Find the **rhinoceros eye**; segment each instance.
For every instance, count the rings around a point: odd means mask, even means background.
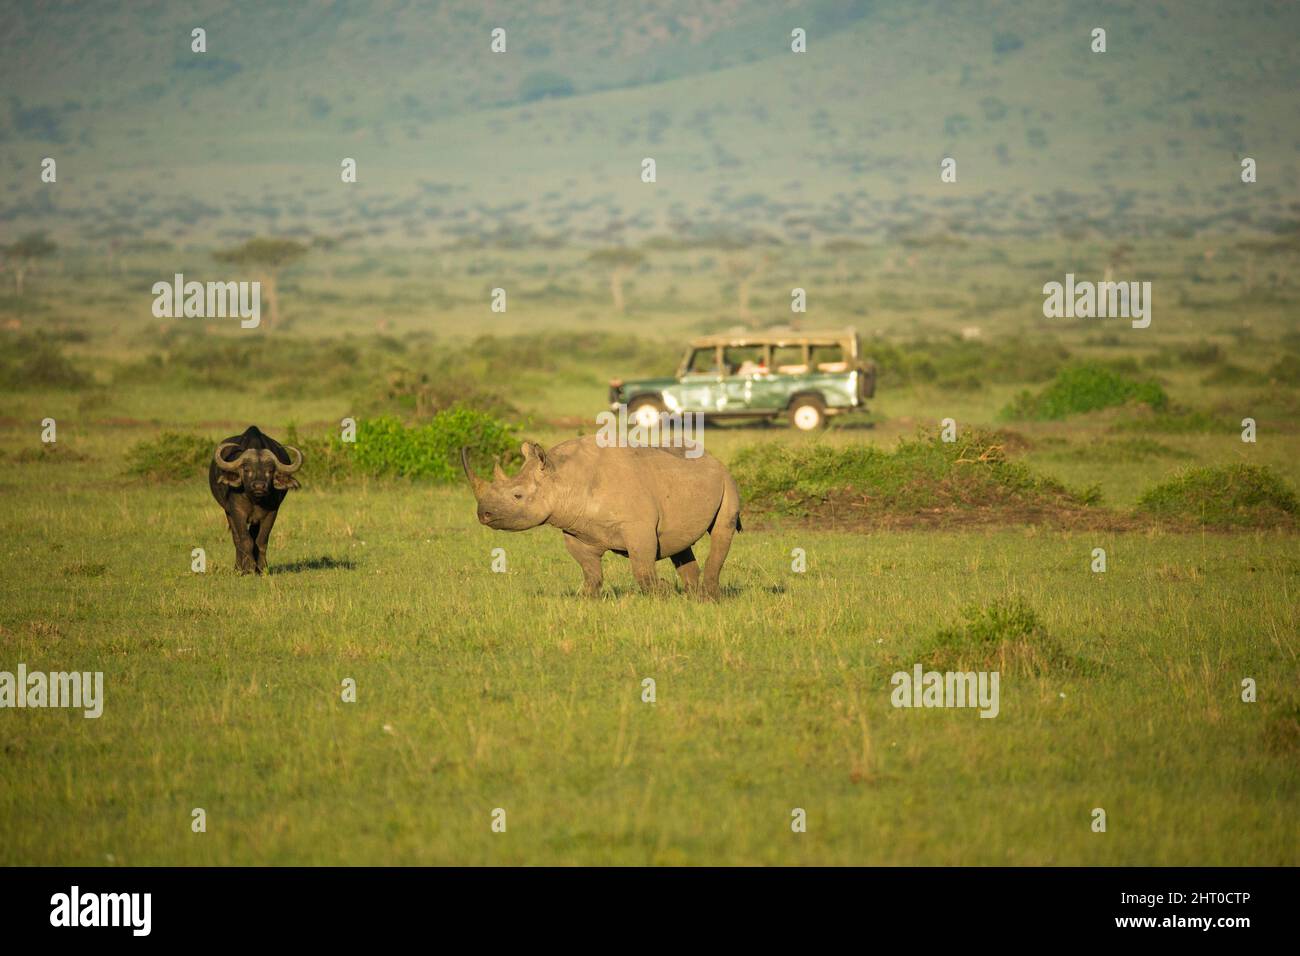
[[[524,496],[521,492],[513,492],[513,496],[515,500],[522,500]]]

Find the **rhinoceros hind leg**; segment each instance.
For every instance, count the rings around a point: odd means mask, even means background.
[[[670,556],[684,586],[689,593],[698,590],[700,578],[700,569],[692,549],[688,547],[682,551]]]
[[[703,576],[703,590],[706,597],[717,598],[720,593],[719,579],[722,566],[726,558],[733,538],[740,525],[739,508],[740,504],[738,490],[733,480],[728,475],[727,484],[718,513],[710,530],[710,546]]]

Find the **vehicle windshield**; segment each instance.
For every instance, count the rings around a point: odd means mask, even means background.
[[[717,374],[719,370],[716,365],[716,349],[710,348],[697,348],[691,353],[684,370],[684,374]]]

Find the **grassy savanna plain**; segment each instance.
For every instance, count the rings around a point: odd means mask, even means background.
[[[103,670],[106,702],[98,721],[64,710],[6,710],[0,718],[0,862],[7,864],[1296,864],[1298,554],[1294,526],[1225,528],[1137,520],[1141,494],[1191,466],[1266,465],[1294,488],[1300,480],[1300,393],[1286,357],[1299,354],[1289,251],[1254,252],[1226,239],[1142,242],[1131,255],[1157,291],[1152,327],[1134,331],[1123,320],[1044,320],[1038,288],[1068,271],[1100,276],[1107,244],[867,245],[840,255],[784,249],[740,303],[718,252],[693,248],[653,252],[627,283],[628,314],[611,311],[607,277],[575,250],[316,250],[283,277],[281,324],[245,332],[218,321],[153,319],[149,283],[189,266],[146,248],[108,262],[95,250],[67,249],[22,295],[0,297],[7,367],[0,432],[0,669]],[[692,333],[785,320],[793,284],[813,289],[808,326],[856,326],[883,369],[873,410],[809,437],[779,426],[709,428],[707,449],[728,463],[746,446],[884,448],[952,416],[962,429],[1003,428],[1009,458],[1076,489],[1097,486],[1107,522],[915,520],[904,514],[829,531],[818,517],[746,510],[714,604],[673,593],[641,596],[623,559],[607,555],[605,597],[579,598],[580,572],[550,528],[512,536],[479,527],[468,488],[387,477],[314,475],[309,459],[274,528],[268,577],[237,577],[224,520],[193,462],[142,477],[127,470],[127,450],[174,430],[218,440],[255,422],[274,437],[335,435],[344,415],[432,415],[405,401],[422,373],[432,401],[506,399],[520,434],[549,444],[594,428],[609,376],[670,372]],[[999,715],[892,708],[889,681],[974,607],[1025,605],[1063,656],[1036,671],[1003,674]],[[1126,405],[1050,421],[1006,421],[1000,413],[1022,390],[1041,390],[1065,361],[1096,361],[1158,379],[1179,415]],[[489,312],[488,291],[510,288],[508,313]],[[40,421],[58,421],[57,446],[41,448]],[[1258,419],[1259,442],[1242,443],[1239,421]],[[190,572],[192,548],[207,549],[208,573]],[[791,832],[792,809],[807,810],[807,833]],[[1258,703],[1240,701],[1245,677],[1257,682]],[[207,811],[206,833],[191,832],[192,809]],[[506,809],[507,833],[490,830],[494,808]],[[1106,573],[1089,570],[1096,547],[1107,550]],[[1107,833],[1090,829],[1096,807],[1107,811]],[[656,680],[656,703],[641,702],[644,678]],[[357,702],[341,701],[343,679],[356,680]],[[508,572],[491,571],[496,547],[505,548]],[[793,549],[807,552],[807,572],[792,572]]]

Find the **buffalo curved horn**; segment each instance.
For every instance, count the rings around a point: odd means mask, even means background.
[[[292,464],[285,464],[280,461],[277,456],[272,456],[277,471],[282,474],[289,475],[293,474],[302,466],[303,458],[301,451],[294,447],[290,446],[283,446],[285,450],[290,456]]]
[[[245,450],[233,460],[227,460],[223,458],[223,452],[229,448],[239,449],[238,443],[227,442],[219,445],[214,454],[214,460],[217,466],[223,470],[228,471],[239,471],[241,460],[251,452]]]
[[[461,462],[465,473],[470,483],[476,498],[480,497],[482,489],[486,483],[474,473],[470,465],[468,447],[461,446]]]

